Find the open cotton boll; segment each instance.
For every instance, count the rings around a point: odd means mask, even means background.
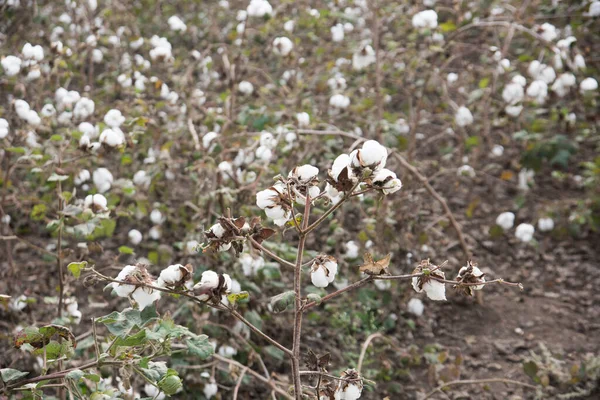
[[[319,267],[312,271],[311,272],[311,282],[312,282],[314,286],[322,288],[326,287],[329,285],[329,281],[327,277],[326,269],[322,266],[319,266]]]
[[[162,230],[161,232],[160,226],[153,226],[148,232],[148,236],[153,240],[158,240],[160,239],[162,235]]]
[[[44,52],[42,47],[40,45],[36,45],[34,46],[29,43],[26,43],[22,49],[22,53],[25,59],[34,60],[38,62],[43,60],[44,56]]]
[[[272,156],[272,150],[265,146],[260,146],[256,149],[255,154],[256,158],[262,161],[267,162],[271,160]]]
[[[0,62],[4,71],[7,76],[14,76],[18,74],[21,70],[22,60],[18,57],[11,55],[4,57]]]
[[[543,39],[547,41],[551,41],[555,40],[558,36],[558,34],[557,30],[555,26],[547,22],[542,24],[542,25],[537,27],[537,32],[541,35]]]
[[[95,105],[94,101],[85,97],[81,97],[75,105],[73,112],[74,117],[79,120],[87,118],[93,114],[95,109]]]
[[[306,183],[318,177],[319,169],[309,164],[306,164],[295,168],[289,173],[288,177],[293,177],[297,179],[301,182]]]
[[[437,13],[433,10],[426,10],[419,12],[412,17],[412,23],[413,27],[419,29],[423,28],[427,28],[432,29],[437,27],[438,23],[438,17]]]
[[[456,112],[455,117],[455,121],[458,126],[464,127],[469,125],[473,123],[474,119],[472,114],[470,110],[466,107],[465,106],[461,106]]]
[[[161,293],[160,291],[145,287],[139,287],[135,290],[134,290],[131,296],[138,305],[139,309],[142,310],[149,306],[150,306],[161,298]],[[152,285],[156,285],[156,282],[151,282]]]
[[[163,392],[161,392],[159,388],[149,383],[146,383],[144,387],[144,391],[146,395],[154,400],[163,400],[167,397],[166,396]]]
[[[374,140],[369,140],[363,143],[362,149],[355,150],[349,155],[352,167],[357,168],[363,168],[368,167],[374,171],[378,171],[384,168],[387,160],[387,149],[378,142]]]
[[[125,121],[125,117],[122,114],[120,110],[114,109],[110,109],[106,114],[103,119],[106,125],[107,125],[112,128],[117,128],[121,126]]]
[[[103,211],[107,210],[107,201],[106,197],[101,194],[95,194],[93,195],[89,195],[85,197],[84,203],[84,207],[90,209],[95,212],[98,211]]]
[[[158,225],[163,224],[166,219],[166,217],[162,214],[160,210],[154,208],[150,214],[150,219],[153,224]]]
[[[219,136],[219,134],[215,132],[207,132],[202,138],[202,144],[205,149],[208,149],[212,147],[211,145],[215,139]]]
[[[262,132],[259,141],[260,145],[272,149],[276,147],[277,145],[277,140],[272,133],[268,132]]]
[[[55,115],[56,114],[56,110],[54,106],[51,104],[45,104],[40,112],[44,117],[50,117]]]
[[[0,118],[0,139],[3,139],[8,136],[9,130],[9,124],[7,120],[3,118]]]
[[[203,391],[204,395],[207,399],[210,399],[216,395],[218,391],[218,385],[213,381],[210,383],[205,384]]]
[[[174,264],[162,270],[159,277],[159,281],[161,281],[168,285],[172,285],[177,283],[181,281],[183,277],[182,269],[186,267],[180,264]]]
[[[78,125],[79,132],[80,131],[91,139],[94,139],[99,136],[99,129],[90,123],[88,122],[83,122]]]
[[[501,145],[495,145],[493,147],[492,146],[491,155],[495,157],[499,157],[503,155],[504,151],[504,147]]]
[[[580,90],[582,93],[594,91],[598,89],[598,84],[597,80],[591,77],[588,77],[583,80],[580,84]]]
[[[181,32],[186,32],[187,28],[186,24],[179,17],[174,15],[174,16],[169,17],[168,21],[167,21],[169,26],[172,31]]]
[[[376,55],[374,49],[369,45],[367,45],[357,52],[353,54],[352,65],[354,70],[361,70],[367,67],[372,64],[376,61]]]
[[[130,243],[134,245],[136,245],[140,244],[143,238],[142,234],[139,230],[135,229],[133,229],[128,232],[128,238]]]
[[[350,103],[350,99],[348,97],[341,94],[334,94],[330,99],[329,101],[329,105],[335,108],[342,109],[344,109],[348,107]]]
[[[344,40],[345,34],[344,25],[340,23],[337,24],[330,28],[333,43],[334,42],[340,42]]]
[[[512,117],[516,117],[520,115],[524,107],[521,105],[512,106],[508,105],[510,106],[506,106],[505,109],[506,114]]]
[[[14,298],[12,298],[9,304],[9,308],[14,311],[21,311],[25,309],[27,307],[28,303],[28,297],[24,295],[19,295],[18,297]]]
[[[273,51],[277,54],[283,56],[287,56],[292,50],[294,46],[293,43],[289,38],[285,37],[278,37],[274,39],[273,44]]]
[[[266,15],[271,15],[273,11],[272,7],[267,0],[251,0],[247,8],[247,15],[251,17],[262,17]]]
[[[474,169],[469,165],[463,165],[457,169],[457,176],[465,176],[471,178],[475,177],[476,173]]]
[[[396,192],[402,188],[402,182],[396,176],[394,172],[384,168],[376,172],[373,178],[373,186],[378,189],[381,189],[384,194],[387,195]]]
[[[502,97],[507,104],[513,105],[518,103],[522,101],[524,97],[524,91],[523,87],[519,83],[511,82],[505,86],[502,93]]]
[[[554,222],[552,218],[548,217],[544,218],[540,218],[538,221],[538,228],[541,232],[545,232],[552,231],[554,228]]]
[[[412,314],[418,317],[422,316],[424,311],[424,303],[418,298],[411,298],[408,303],[407,306],[407,311]]]
[[[94,184],[99,192],[103,193],[107,192],[111,188],[113,181],[113,176],[108,169],[102,167],[97,169],[93,173],[93,180]]]
[[[330,176],[337,182],[340,174],[344,168],[348,168],[348,171],[351,176],[350,164],[351,166],[351,157],[347,154],[340,154],[334,161],[330,172]]]
[[[106,144],[108,146],[113,147],[117,147],[122,146],[125,142],[125,138],[123,133],[118,127],[113,129],[105,129],[101,134],[99,139],[100,143]]]
[[[535,101],[540,104],[544,103],[546,99],[548,90],[547,83],[541,80],[535,80],[528,87],[526,92],[527,96],[531,98]]]
[[[139,186],[146,189],[150,186],[151,182],[151,178],[144,170],[140,170],[135,173],[133,179],[133,183],[137,186]]]
[[[345,258],[349,259],[353,259],[358,258],[359,254],[359,248],[355,241],[349,241],[345,243]]]
[[[430,271],[430,276],[416,277],[412,277],[412,286],[414,290],[418,293],[425,292],[428,297],[432,300],[439,301],[446,300],[445,291],[445,284],[436,280],[430,277],[436,277],[441,279],[445,279],[445,273],[439,270]],[[414,271],[419,273],[419,269]]]
[[[499,214],[497,218],[496,219],[496,224],[501,227],[504,231],[511,229],[514,226],[515,214],[511,212],[504,212],[500,214]]]
[[[113,283],[113,288],[116,294],[120,297],[127,297],[135,290],[136,286],[132,285],[115,283]],[[126,265],[120,272],[115,279],[119,281],[125,281],[129,275],[136,271],[137,267],[133,265]]]
[[[360,398],[362,393],[362,389],[358,386],[354,384],[350,383],[342,390],[338,390],[334,395],[336,400],[356,400]]]
[[[296,116],[298,122],[298,126],[301,127],[305,127],[309,125],[310,123],[310,118],[309,114],[305,112],[300,112],[302,113],[297,113]]]
[[[241,81],[238,86],[238,90],[243,94],[245,95],[249,95],[253,93],[254,89],[254,88],[251,82],[247,81]]]
[[[515,233],[516,238],[523,242],[527,243],[533,239],[533,235],[535,231],[535,229],[533,225],[526,223],[521,223],[521,224],[517,226]]]
[[[242,270],[245,276],[251,276],[255,275],[258,271],[264,267],[265,263],[264,259],[259,256],[255,257],[247,253],[243,253],[238,260],[241,266],[242,266]]]
[[[222,238],[226,231],[220,223],[215,223],[209,230],[209,232],[217,238]]]

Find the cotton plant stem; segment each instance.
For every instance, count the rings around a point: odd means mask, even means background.
[[[525,387],[534,390],[538,389],[536,386],[522,382],[508,379],[498,378],[491,378],[487,379],[460,380],[447,382],[437,387],[430,392],[425,395],[421,400],[425,400],[431,398],[435,393],[442,392],[442,389],[451,386],[473,384],[498,383],[502,383],[516,385]]]
[[[368,336],[362,346],[361,351],[356,369],[359,375],[361,374],[362,367],[365,355],[368,348],[371,342],[376,339],[384,336],[381,333],[377,332]]]
[[[315,222],[308,226],[304,226],[304,221],[303,226],[302,233],[306,235],[311,232],[319,226],[326,218],[343,205],[343,203],[351,197],[352,197],[354,190],[358,187],[361,182],[360,181],[355,184],[351,190],[349,190],[339,202],[330,208],[319,218]]]
[[[243,369],[239,377],[233,392],[233,400],[237,400],[238,398],[238,393],[242,383],[243,379],[245,375],[248,370],[247,366],[246,368]]]
[[[302,308],[301,287],[302,267],[303,254],[307,235],[311,231],[307,229],[310,215],[310,210],[311,204],[309,192],[307,190],[303,217],[297,253],[294,275],[295,309],[295,314],[292,351],[293,351],[292,362],[292,366],[294,385],[294,395],[297,400],[302,400],[302,386],[300,373],[300,349],[303,311]]]
[[[295,268],[295,264],[285,260],[278,256],[276,254],[269,250],[260,243],[258,242],[254,239],[250,237],[248,239],[253,245],[254,246],[279,263],[288,267]]]

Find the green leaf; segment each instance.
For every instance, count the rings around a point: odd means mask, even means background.
[[[97,322],[104,324],[110,332],[114,335],[123,337],[129,333],[133,327],[142,325],[142,318],[139,310],[130,309],[120,313],[115,311],[105,316],[98,318]]]
[[[265,353],[271,357],[280,361],[284,361],[285,354],[283,351],[272,345],[271,345],[264,347],[264,349]]]
[[[489,84],[490,79],[489,77],[485,77],[479,81],[479,88],[483,89],[487,87]]]
[[[214,352],[213,346],[208,340],[208,335],[200,335],[186,340],[186,345],[188,346],[188,350],[189,354],[197,356],[202,360],[206,359],[211,356]]]
[[[26,153],[26,149],[23,147],[10,147],[5,149],[8,152],[19,154],[24,154]]]
[[[227,294],[227,298],[230,303],[234,305],[239,302],[247,302],[249,298],[249,294],[246,290],[238,293],[232,293],[228,295]]]
[[[494,225],[490,227],[489,232],[491,238],[496,239],[504,236],[504,231],[501,226],[496,225]]]
[[[3,368],[5,369],[0,369],[0,374],[2,381],[6,383],[15,380],[17,380],[26,376],[30,373],[29,372],[25,372],[10,368]]]
[[[120,246],[118,249],[119,253],[122,254],[127,254],[129,255],[134,254],[134,250],[131,248],[127,246]]]
[[[534,361],[529,361],[524,363],[523,364],[523,369],[526,375],[527,375],[534,380],[536,380],[538,371],[539,369],[537,365]]]
[[[148,339],[147,337],[147,333],[146,329],[143,329],[138,332],[132,335],[128,336],[124,338],[118,338],[115,342],[115,346],[137,346],[146,343]]]
[[[60,175],[55,173],[51,173],[53,174],[46,180],[49,182],[64,181],[70,178],[69,177],[68,175]]]
[[[295,295],[294,291],[287,291],[271,298],[270,303],[275,313],[279,313],[285,311],[289,307],[295,303]]]
[[[451,21],[447,21],[447,22],[442,23],[439,25],[443,33],[448,33],[456,30],[457,27],[456,27],[455,23]]]
[[[55,134],[50,137],[51,142],[52,141],[54,141],[58,142],[63,140],[63,136],[58,134]]]
[[[80,276],[82,270],[87,267],[87,261],[83,261],[81,262],[73,262],[68,264],[67,268],[73,275],[77,280]]]
[[[75,381],[76,383],[80,381],[80,379],[84,376],[84,372],[78,369],[77,369],[70,372],[65,376],[67,379],[71,379]]]

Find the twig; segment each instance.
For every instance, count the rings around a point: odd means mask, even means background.
[[[242,381],[245,375],[248,370],[247,366],[246,368],[243,369],[239,377],[233,392],[233,400],[237,400],[238,396],[239,389],[242,383]]]
[[[198,134],[193,124],[192,118],[188,118],[187,123],[188,124],[188,128],[192,136],[194,143],[194,144],[196,151],[200,151],[201,147]]]
[[[254,239],[250,237],[247,239],[257,248],[281,264],[284,265],[288,267],[295,268],[295,264],[292,263],[281,258],[258,242]]]
[[[356,369],[359,375],[361,374],[362,367],[365,355],[368,348],[368,347],[373,340],[384,336],[381,333],[377,332],[368,336],[362,346],[361,351]]]

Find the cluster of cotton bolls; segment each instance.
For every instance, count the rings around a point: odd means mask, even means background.
[[[265,266],[265,262],[264,258],[247,253],[243,253],[238,259],[238,261],[242,268],[243,274],[246,276],[254,276]]]
[[[515,237],[520,241],[526,243],[531,241],[535,232],[535,228],[532,224],[526,223],[520,223],[515,230]],[[496,225],[500,227],[504,231],[508,231],[514,226],[515,214],[511,212],[502,212],[496,219]],[[543,217],[538,220],[538,230],[541,232],[548,232],[554,230],[554,220],[549,217]]]

